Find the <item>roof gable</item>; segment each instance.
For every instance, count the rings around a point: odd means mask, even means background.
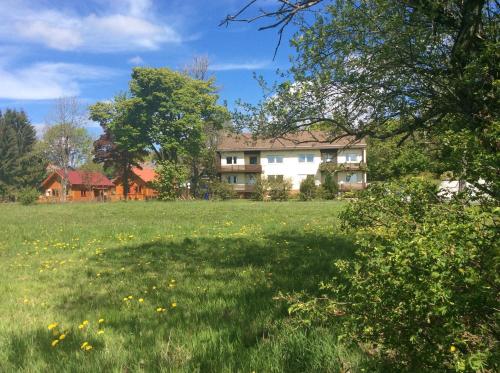
[[[67,173],[67,180],[70,185],[83,185],[81,186],[89,185],[93,187],[113,187],[114,185],[105,175],[99,172],[89,172],[81,170],[69,170]],[[42,183],[43,186],[55,176],[57,176],[62,179],[64,178],[64,171],[60,169],[50,174]]]

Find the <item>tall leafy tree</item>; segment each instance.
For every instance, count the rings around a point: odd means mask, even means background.
[[[135,122],[140,124],[148,145],[149,150],[155,153],[156,157],[164,170],[169,170],[163,179],[164,185],[170,177],[170,185],[182,183],[185,174],[184,167],[191,160],[195,160],[195,167],[207,148],[207,135],[211,133],[210,128],[220,128],[223,122],[229,118],[226,108],[217,104],[218,97],[213,79],[205,80],[191,78],[190,76],[164,68],[134,68],[130,85],[131,97],[130,101]],[[199,169],[194,169],[196,177],[191,179],[195,181],[194,187],[197,191],[199,175]]]
[[[499,15],[497,2],[485,0],[381,0],[373,1],[281,0],[263,9],[258,15],[250,15],[254,1],[250,1],[239,13],[227,17],[226,22],[268,20],[261,28],[278,28],[281,36],[285,26],[294,23],[299,29],[291,41],[297,53],[285,82],[272,87],[266,87],[268,95],[259,105],[244,105],[243,115],[235,116],[242,126],[251,126],[268,135],[279,136],[291,131],[306,129],[318,122],[329,123],[333,137],[349,134],[358,137],[369,136],[382,139],[397,135],[408,136],[415,132],[424,130],[439,134],[448,145],[457,172],[485,192],[498,197],[500,190],[497,166],[500,162],[498,138],[500,134],[498,95],[499,64],[498,59]],[[480,176],[489,182],[483,184],[477,182]],[[395,119],[399,120],[397,126],[388,125]]]
[[[90,118],[100,124],[104,133],[94,143],[94,162],[103,164],[105,170],[113,170],[114,174],[122,179],[123,185],[124,198],[127,199],[129,192],[129,183],[131,168],[135,166],[140,167],[140,163],[147,155],[146,145],[144,132],[141,129],[131,117],[132,110],[131,105],[132,101],[129,101],[125,95],[119,95],[111,102],[98,102],[90,107]]]
[[[45,162],[35,148],[36,140],[36,132],[24,111],[20,111],[8,109],[2,114],[0,111],[0,194],[6,195],[7,193],[12,194],[16,190],[26,187],[37,187],[44,175]]]

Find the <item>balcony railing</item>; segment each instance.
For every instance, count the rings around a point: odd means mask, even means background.
[[[365,162],[347,163],[326,162],[322,162],[319,167],[320,172],[321,171],[327,172],[348,171],[366,171],[367,167]]]
[[[248,164],[246,165],[217,165],[217,171],[226,173],[237,172],[258,173],[262,173],[262,165],[258,164]]]
[[[255,191],[255,185],[253,184],[231,184],[233,188],[234,191],[239,192],[244,192],[251,193]]]
[[[361,190],[366,188],[367,186],[367,184],[363,182],[351,183],[341,182],[343,183],[339,183],[339,187],[340,191],[348,191]]]

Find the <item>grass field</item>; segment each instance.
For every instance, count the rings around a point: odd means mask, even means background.
[[[222,372],[226,371],[261,372],[369,371],[369,360],[354,347],[338,343],[334,331],[317,327],[305,329],[295,327],[289,321],[286,304],[272,299],[280,292],[308,291],[317,292],[319,281],[329,278],[332,260],[351,255],[352,243],[339,232],[337,215],[342,206],[340,202],[315,202],[257,203],[248,201],[217,202],[144,202],[21,206],[0,203],[0,295],[0,372],[40,372],[55,371],[88,372],[111,371],[122,372],[151,371]]]

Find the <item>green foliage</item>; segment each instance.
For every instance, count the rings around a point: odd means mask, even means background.
[[[273,180],[267,181],[268,185],[268,193],[270,200],[275,201],[287,201],[290,196],[290,192],[292,188],[292,184],[290,180],[284,179],[282,180]]]
[[[475,371],[489,368],[493,370],[498,359],[496,344],[497,295],[500,283],[498,268],[498,233],[495,226],[498,221],[498,208],[483,206],[470,206],[456,199],[444,204],[438,197],[435,184],[421,179],[408,179],[403,182],[374,184],[356,201],[350,204],[340,217],[346,230],[355,234],[358,248],[354,260],[339,260],[335,262],[336,276],[323,285],[323,291],[328,293],[329,301],[321,306],[320,314],[328,319],[335,315],[339,316],[351,338],[377,346],[378,351],[400,369],[415,371]],[[307,304],[318,312],[315,303]]]
[[[39,153],[35,150],[36,136],[36,131],[23,111],[19,111],[7,109],[3,115],[0,111],[0,200],[5,199],[15,199],[16,190],[27,187],[36,187],[43,179],[45,172],[45,167],[46,163]]]
[[[268,180],[263,178],[259,176],[256,181],[254,191],[252,195],[252,199],[256,201],[264,201],[266,200],[268,196],[268,192],[269,184]]]
[[[335,199],[337,197],[339,190],[339,188],[338,184],[335,179],[334,174],[330,173],[326,173],[324,179],[324,181],[320,187],[318,191],[318,194],[321,198],[329,200]]]
[[[184,166],[175,163],[171,161],[162,161],[157,163],[156,171],[157,177],[153,184],[158,193],[158,199],[163,200],[174,200],[180,197],[185,190],[184,186],[188,180],[189,170]]]
[[[17,194],[17,201],[21,203],[23,205],[29,205],[33,204],[37,201],[39,196],[39,192],[34,188],[22,188]]]
[[[299,199],[302,201],[309,201],[315,198],[317,193],[317,189],[314,178],[312,177],[306,177],[300,184],[300,188]]]
[[[229,200],[234,198],[235,197],[235,193],[232,186],[228,183],[224,181],[215,180],[210,183],[209,189],[211,196],[212,199],[217,200]]]
[[[445,166],[439,161],[440,155],[438,151],[438,147],[430,142],[430,139],[421,139],[415,136],[400,143],[402,139],[400,135],[392,138],[383,140],[372,139],[368,139],[367,157],[368,171],[368,177],[370,181],[387,181],[410,175],[417,175],[423,172],[429,172],[439,174],[445,171]]]

